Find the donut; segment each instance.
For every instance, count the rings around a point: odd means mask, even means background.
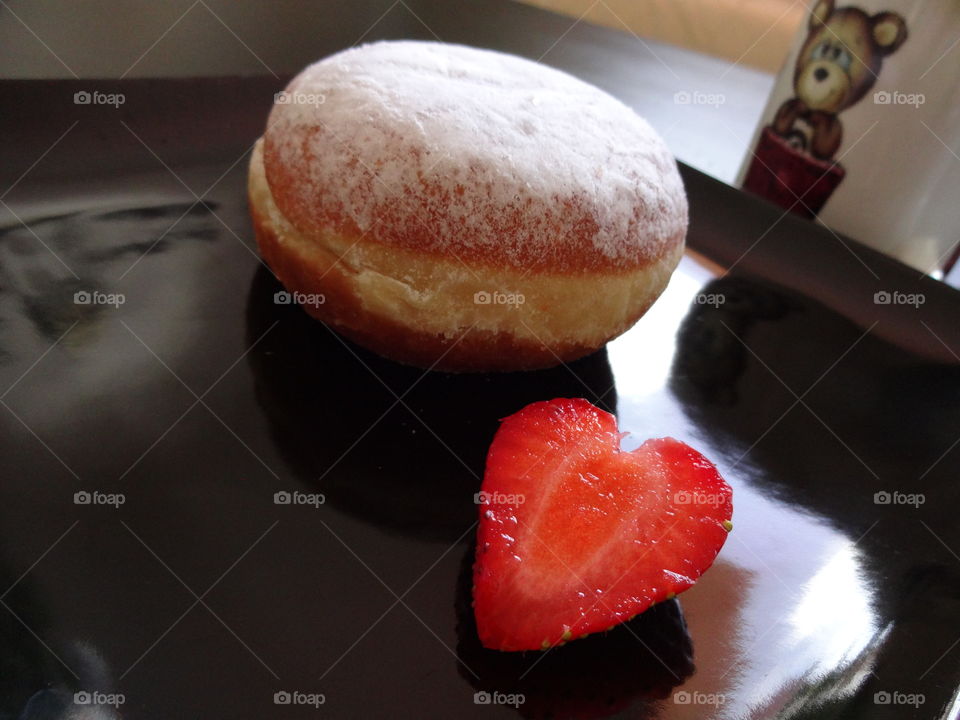
[[[550,367],[590,354],[632,326],[663,291],[683,251],[688,215],[685,193],[674,157],[648,123],[612,96],[563,72],[508,54],[439,42],[383,41],[345,50],[307,67],[277,96],[264,133],[251,153],[248,192],[253,226],[261,256],[287,291],[285,296],[344,337],[394,361],[442,371],[508,371]]]

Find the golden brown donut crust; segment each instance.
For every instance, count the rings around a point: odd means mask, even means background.
[[[256,145],[251,162],[248,196],[255,233],[261,255],[288,292],[324,297],[321,304],[304,304],[302,309],[357,343],[397,362],[444,371],[509,371],[550,367],[582,357],[631,327],[662,292],[683,250],[682,239],[678,238],[672,255],[648,266],[627,272],[582,274],[578,277],[519,272],[479,266],[465,270],[458,261],[384,247],[369,238],[328,232],[317,238],[303,236],[286,220],[273,201],[263,170],[261,142]],[[523,308],[508,309],[473,305],[473,293],[499,287],[519,290],[529,295]],[[431,296],[423,292],[437,285],[438,278],[455,276],[459,271],[460,279]],[[400,302],[393,293],[397,285],[390,271],[406,276],[411,287],[401,283]],[[408,295],[420,304],[403,301]]]
[[[348,274],[340,267],[329,269],[318,264],[312,265],[288,246],[282,245],[269,223],[253,208],[251,213],[261,255],[285,287],[292,292],[324,295],[325,303],[318,305],[304,305],[303,309],[314,318],[323,322],[354,342],[394,361],[427,369],[450,372],[486,372],[528,370],[550,367],[585,356],[598,348],[571,343],[558,344],[550,348],[538,341],[517,338],[506,332],[466,329],[460,337],[450,340],[441,335],[422,332],[383,317],[364,312],[361,299],[352,291]]]
[[[548,367],[589,354],[631,327],[663,291],[683,251],[687,222],[686,198],[676,164],[662,139],[630,109],[600,90],[552,68],[501,53],[439,43],[402,41],[377,43],[347,50],[306,68],[290,84],[271,112],[266,130],[250,161],[249,201],[260,254],[289,291],[324,298],[303,308],[353,341],[399,362],[446,371],[499,371]],[[478,300],[477,296],[516,298],[511,304]]]

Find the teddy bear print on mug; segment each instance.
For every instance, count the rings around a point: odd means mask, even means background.
[[[895,13],[881,12],[871,16],[858,8],[850,6],[835,9],[833,0],[821,0],[814,8],[810,18],[808,36],[797,59],[794,80],[795,95],[781,105],[772,123],[773,131],[819,160],[831,160],[841,145],[843,133],[839,113],[859,101],[873,86],[879,74],[884,57],[896,51],[906,39],[907,31],[904,19]]]
[[[885,58],[898,49],[907,39],[906,21],[899,14],[884,11],[871,14],[856,6],[835,7],[833,0],[820,0],[813,6],[806,35],[799,43],[791,81],[779,81],[766,111],[771,119],[762,128],[742,173],[742,187],[804,217],[815,218],[846,175],[837,155],[845,136],[840,114],[861,100],[874,87]]]

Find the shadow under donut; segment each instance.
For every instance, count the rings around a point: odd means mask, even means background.
[[[324,493],[327,503],[389,530],[416,537],[454,541],[477,519],[473,497],[482,479],[486,453],[500,420],[532,402],[557,397],[584,397],[613,413],[617,407],[614,381],[605,349],[567,365],[544,370],[513,373],[459,374],[433,372],[394,363],[349,342],[293,304],[276,304],[273,295],[284,288],[262,267],[253,278],[247,305],[247,343],[255,346],[247,358],[254,375],[256,399],[270,425],[272,437],[293,474]]]

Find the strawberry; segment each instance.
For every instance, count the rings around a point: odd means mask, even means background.
[[[488,648],[509,651],[545,649],[612,627],[685,590],[711,565],[731,529],[732,491],[711,462],[685,444],[671,438],[652,439],[630,453],[620,449],[621,434],[613,416],[582,399],[557,399],[534,403],[502,421],[489,450],[480,498],[481,503],[474,576],[474,611],[481,643]]]

